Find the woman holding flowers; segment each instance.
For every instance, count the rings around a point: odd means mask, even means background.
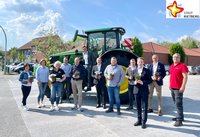
[[[22,99],[22,104],[23,110],[28,111],[29,109],[26,104],[26,101],[30,93],[33,80],[33,76],[31,71],[29,71],[30,67],[28,63],[25,63],[24,66],[24,72],[23,70],[19,77],[19,81],[21,82],[21,88],[23,96]]]
[[[61,67],[61,63],[60,61],[56,61],[54,64],[54,69],[50,72],[49,79],[52,83],[51,96],[50,101],[51,99],[51,104],[50,111],[53,111],[54,109],[54,104],[55,100],[56,102],[55,110],[58,111],[59,111],[59,107],[58,106],[61,95],[61,92],[63,87],[63,83],[62,83],[66,78],[65,72],[59,67]]]

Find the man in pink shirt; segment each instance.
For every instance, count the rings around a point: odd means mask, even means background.
[[[176,118],[171,119],[175,121],[176,121],[174,125],[175,126],[181,126],[183,125],[182,122],[184,120],[183,109],[183,95],[187,81],[188,77],[188,69],[186,65],[180,62],[180,55],[179,53],[175,53],[173,56],[173,63],[170,67],[170,88],[172,97],[177,111],[177,115]]]

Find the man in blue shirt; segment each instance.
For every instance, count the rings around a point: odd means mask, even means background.
[[[122,83],[124,79],[124,72],[121,66],[117,64],[117,59],[114,57],[112,57],[111,60],[111,64],[107,66],[104,72],[104,75],[108,82],[108,88],[109,104],[109,109],[105,112],[108,113],[113,112],[113,108],[114,100],[115,98],[117,109],[117,114],[119,115],[121,114],[120,109],[120,97],[119,99],[120,86]]]
[[[63,69],[66,75],[66,78],[64,82],[63,83],[63,90],[61,94],[61,104],[65,94],[66,94],[66,100],[69,100],[70,103],[69,95],[70,96],[72,92],[71,86],[71,82],[70,79],[71,81],[70,74],[72,68],[71,64],[68,63],[68,58],[66,57],[64,57],[63,62],[61,66],[61,69]]]

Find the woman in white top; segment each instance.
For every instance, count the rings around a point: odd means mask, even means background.
[[[26,111],[30,110],[29,109],[26,104],[26,101],[29,95],[31,90],[31,86],[33,81],[33,76],[31,71],[29,71],[30,67],[28,63],[25,63],[24,66],[24,71],[22,71],[19,77],[19,81],[21,82],[21,86],[22,94],[23,94],[22,101],[23,109]]]
[[[43,103],[45,91],[47,87],[48,83],[49,71],[48,67],[46,67],[46,62],[43,58],[40,62],[40,66],[37,68],[36,73],[36,78],[38,82],[37,81],[39,89],[38,100],[38,108],[44,107],[44,104]]]

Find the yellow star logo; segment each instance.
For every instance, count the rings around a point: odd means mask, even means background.
[[[182,12],[184,9],[185,8],[179,7],[177,6],[177,2],[175,1],[174,0],[173,4],[168,6],[167,9],[170,10],[171,14],[173,17],[177,17],[177,14]]]

